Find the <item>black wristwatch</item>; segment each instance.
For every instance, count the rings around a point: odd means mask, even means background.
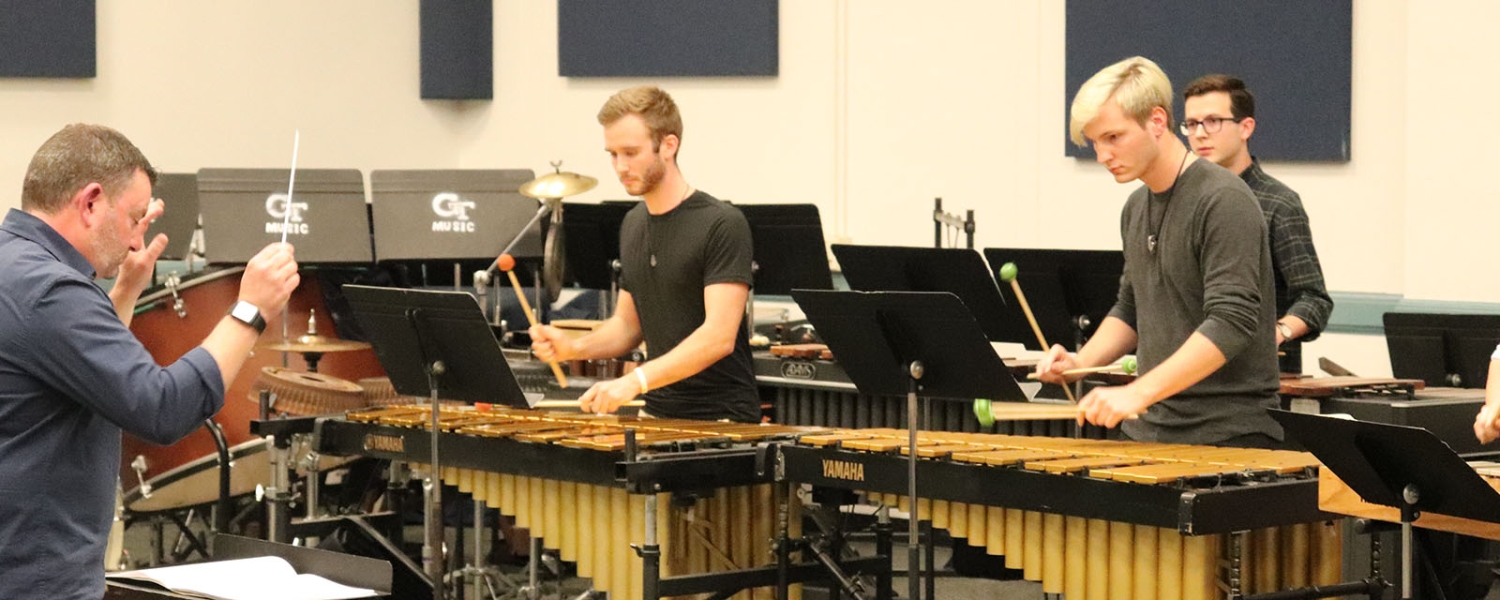
[[[251,303],[244,301],[238,301],[232,306],[227,315],[254,328],[258,334],[263,333],[267,326],[266,322],[262,316],[258,307]]]

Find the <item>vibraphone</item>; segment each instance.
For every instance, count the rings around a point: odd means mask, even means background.
[[[918,436],[918,517],[1005,558],[1008,567],[1024,569],[1025,579],[1042,582],[1044,592],[1078,598],[1210,598],[1218,585],[1234,596],[1339,582],[1341,575],[1341,533],[1334,516],[1318,511],[1317,462],[1306,453],[1108,441],[959,433],[925,432]],[[907,499],[907,432],[899,430],[855,430],[801,436],[796,444],[777,447],[779,467],[788,481],[862,492],[870,501],[911,511]]]
[[[873,396],[860,393],[839,364],[818,345],[804,345],[780,350],[773,348],[776,353],[758,353],[754,359],[757,380],[763,401],[772,405],[776,422],[791,425],[811,425],[853,429],[906,427],[906,398],[902,396]],[[1078,426],[1073,418],[1059,418],[1049,415],[1027,417],[1018,409],[1007,418],[987,428],[979,423],[972,410],[973,398],[961,399],[922,399],[923,403],[930,403],[930,413],[924,408],[919,427],[926,430],[998,433],[1002,434],[1103,439],[1109,434],[1107,429],[1092,425]],[[1022,377],[1034,368],[1034,362],[1006,359],[1016,376]],[[1005,403],[1007,407],[1040,406],[1043,412],[1057,405],[1038,403]]]
[[[495,408],[488,411],[444,409],[440,416],[443,480],[508,515],[568,561],[576,561],[579,576],[593,578],[595,589],[609,592],[611,598],[654,598],[651,588],[661,597],[718,590],[709,577],[694,579],[694,575],[762,567],[776,561],[770,546],[779,516],[770,473],[757,473],[755,442],[774,441],[818,429],[675,420],[654,420]],[[320,448],[330,454],[359,454],[420,464],[431,454],[428,407],[386,407],[323,422]],[[662,547],[658,571],[633,557],[632,545],[643,549],[654,543]],[[787,502],[787,518],[792,535],[800,535],[799,503]],[[742,592],[735,598],[770,597],[770,590]]]

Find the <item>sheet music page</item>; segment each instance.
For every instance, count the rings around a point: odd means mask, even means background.
[[[108,578],[146,581],[158,584],[175,592],[200,596],[217,600],[343,600],[376,596],[375,590],[348,587],[313,574],[297,574],[288,562],[278,556],[259,557],[164,567],[106,574]]]

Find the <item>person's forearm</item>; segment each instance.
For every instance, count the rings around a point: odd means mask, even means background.
[[[109,295],[117,315],[122,323],[128,328],[132,323],[135,306],[143,289],[130,289],[117,283],[115,286],[111,288]]]
[[[705,325],[698,328],[671,351],[644,364],[640,368],[644,373],[650,388],[655,389],[666,386],[699,373],[733,352],[738,331],[718,332]]]
[[[212,355],[223,378],[226,389],[231,385],[250,353],[259,335],[256,329],[227,316],[222,318],[201,345]]]
[[[1278,323],[1285,326],[1285,332],[1280,325],[1277,328],[1278,344],[1293,340],[1299,339],[1307,335],[1311,328],[1303,319],[1294,315],[1288,314],[1278,320]]]
[[[1111,363],[1126,354],[1134,350],[1138,342],[1137,333],[1123,320],[1113,317],[1106,317],[1091,338],[1073,359],[1077,366],[1082,368],[1102,366]]]
[[[573,341],[572,346],[574,353],[573,360],[610,359],[624,356],[641,344],[641,335],[638,328],[630,326],[624,319],[617,315],[606,320],[593,331]]]
[[[1195,332],[1168,359],[1142,375],[1133,383],[1153,404],[1184,390],[1204,379],[1226,364],[1227,360],[1223,352],[1205,335]]]

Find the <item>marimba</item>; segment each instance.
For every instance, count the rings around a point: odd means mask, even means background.
[[[1341,533],[1334,516],[1319,511],[1316,492],[1318,463],[1307,453],[982,434],[927,432],[918,435],[918,517],[994,555],[1004,555],[1008,567],[1023,569],[1026,579],[1042,582],[1044,592],[1078,598],[1210,598],[1220,586],[1233,593],[1258,593],[1339,582],[1341,575]],[[777,448],[786,480],[862,492],[870,501],[911,511],[904,494],[907,484],[906,432],[898,430],[853,430],[800,436],[798,443]]]
[[[813,428],[589,415],[495,408],[488,411],[444,409],[440,416],[444,480],[511,517],[567,560],[577,562],[579,576],[594,578],[594,588],[617,598],[665,597],[708,590],[692,576],[765,567],[776,560],[770,546],[780,516],[770,473],[757,470],[754,444],[821,430]],[[365,455],[420,464],[430,455],[429,409],[425,407],[387,407],[352,413],[323,423],[320,441],[324,453]],[[659,572],[640,562],[632,548],[654,543],[662,546]],[[791,535],[800,535],[799,503],[789,501],[786,516]],[[770,590],[744,592],[735,598],[770,598]],[[653,596],[647,582],[661,582]]]

